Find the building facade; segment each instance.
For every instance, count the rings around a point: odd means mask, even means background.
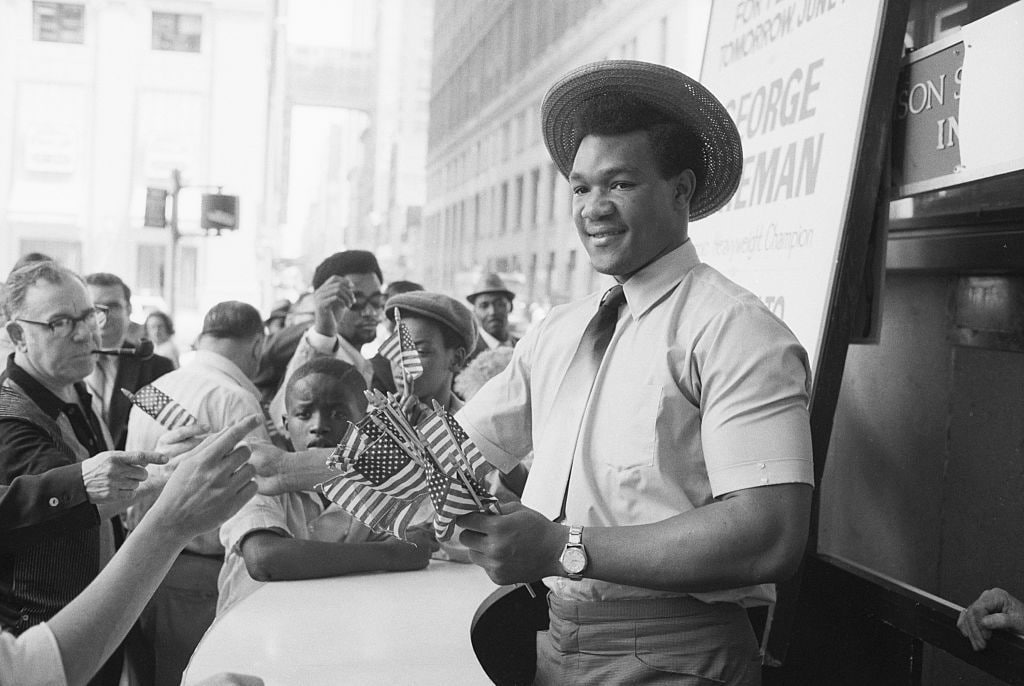
[[[441,0],[436,4],[427,168],[427,201],[423,229],[417,239],[422,262],[422,280],[428,287],[463,296],[482,271],[499,271],[518,294],[518,322],[543,314],[552,305],[571,300],[598,287],[602,277],[593,271],[573,229],[569,186],[550,161],[540,134],[539,111],[544,93],[560,75],[579,65],[604,58],[630,58],[662,63],[696,76],[699,71],[710,3],[655,0],[612,2],[608,0]]]
[[[263,184],[269,0],[187,0],[130,2],[1,0],[0,5],[0,145],[0,158],[11,162],[0,166],[0,269],[5,271],[25,252],[40,251],[83,273],[105,270],[119,274],[133,289],[137,319],[145,309],[164,309],[174,300],[181,341],[197,329],[203,312],[217,301],[234,298],[262,304],[258,276],[262,269],[257,243]],[[144,227],[147,187],[169,188],[173,169],[179,169],[184,187],[179,196],[181,238],[172,261],[170,230]],[[240,228],[215,238],[199,227],[201,193],[217,189],[239,197]]]

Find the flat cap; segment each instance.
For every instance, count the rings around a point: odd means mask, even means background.
[[[474,317],[467,307],[453,298],[439,293],[424,291],[413,291],[396,295],[387,300],[385,307],[387,317],[394,322],[396,307],[400,310],[403,316],[418,316],[438,322],[453,331],[464,344],[467,351],[472,351],[476,344],[478,334]]]

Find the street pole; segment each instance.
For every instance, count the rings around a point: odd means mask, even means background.
[[[179,169],[173,169],[171,173],[171,207],[170,228],[171,240],[167,284],[168,282],[168,304],[169,314],[173,320],[176,314],[177,263],[178,244],[180,239],[180,235],[178,219],[178,196],[181,189],[181,174]]]

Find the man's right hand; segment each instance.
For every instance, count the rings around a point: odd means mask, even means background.
[[[353,287],[349,278],[336,275],[331,275],[314,293],[315,314],[314,329],[317,333],[330,337],[336,336],[338,331],[335,312],[338,307],[350,308],[354,301]]]
[[[148,473],[145,467],[150,464],[165,464],[169,457],[155,452],[104,451],[82,462],[82,474],[86,492],[90,502],[95,505],[127,505],[132,501],[140,484],[147,479]]]

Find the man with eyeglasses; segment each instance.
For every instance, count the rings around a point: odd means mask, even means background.
[[[315,306],[313,324],[300,339],[297,348],[288,365],[278,391],[270,405],[270,415],[279,431],[286,433],[283,423],[284,411],[284,389],[293,371],[306,362],[318,356],[331,356],[355,366],[363,376],[368,388],[385,387],[388,380],[375,380],[374,367],[361,353],[362,347],[375,339],[378,325],[382,317],[385,297],[381,290],[383,279],[379,265],[373,253],[363,250],[347,250],[328,256],[315,270],[312,282]]]
[[[174,363],[168,358],[158,355],[143,359],[127,356],[97,355],[95,369],[86,379],[102,418],[109,429],[116,449],[125,449],[129,414],[132,404],[120,389],[134,392],[174,369]],[[94,305],[106,311],[106,320],[100,329],[102,347],[108,349],[135,348],[135,344],[127,341],[131,311],[131,291],[121,278],[114,274],[100,272],[87,275],[85,279]]]
[[[35,262],[12,272],[5,285],[6,329],[15,348],[0,379],[0,486],[8,486],[20,475],[47,475],[29,487],[17,490],[17,502],[5,504],[5,532],[0,541],[0,626],[16,635],[50,618],[79,594],[113,555],[119,525],[114,517],[133,501],[147,477],[146,464],[166,461],[155,453],[114,451],[108,430],[91,408],[91,397],[83,381],[91,373],[106,311],[94,305],[80,276],[50,261]],[[123,656],[120,648],[92,683],[117,684],[122,673]]]

